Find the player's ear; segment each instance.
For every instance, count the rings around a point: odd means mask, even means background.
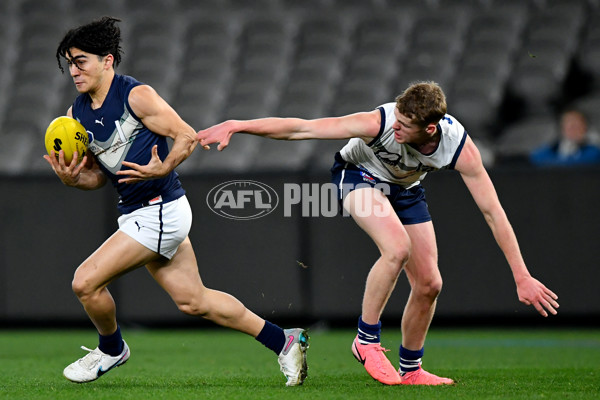
[[[432,135],[435,133],[437,128],[436,124],[431,123],[427,125],[425,131],[426,129],[427,134]]]
[[[106,69],[110,69],[113,65],[114,60],[114,56],[113,55],[109,53],[109,54],[105,56],[104,61],[104,66]]]

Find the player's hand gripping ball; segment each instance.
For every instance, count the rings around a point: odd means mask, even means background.
[[[45,147],[50,156],[53,149],[57,158],[60,150],[64,150],[64,159],[67,166],[71,163],[75,150],[78,154],[78,158],[77,162],[80,163],[86,153],[89,142],[88,134],[82,124],[73,118],[66,116],[61,116],[54,119],[49,125],[46,131],[45,138]]]

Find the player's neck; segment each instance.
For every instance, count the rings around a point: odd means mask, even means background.
[[[425,155],[432,154],[438,147],[441,137],[440,131],[436,128],[436,132],[421,143],[415,143],[411,144],[411,148],[412,147],[421,153]]]
[[[103,103],[107,96],[114,78],[115,74],[114,70],[106,72],[106,73],[99,82],[98,87],[88,92],[91,100],[91,109],[97,109],[102,107]]]

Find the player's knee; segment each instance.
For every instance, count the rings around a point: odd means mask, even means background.
[[[443,282],[441,276],[433,276],[426,279],[418,283],[418,287],[412,290],[416,289],[420,295],[429,299],[433,301],[438,297],[442,290]]]
[[[176,304],[179,310],[187,315],[205,317],[209,312],[209,307],[203,302],[195,299],[191,299],[187,301],[176,301]]]
[[[408,262],[410,255],[410,245],[399,245],[383,252],[382,256],[384,260],[390,269],[398,276],[402,270],[403,266]]]
[[[90,281],[84,276],[76,273],[73,278],[71,286],[74,293],[79,299],[83,299],[90,296],[94,293],[95,289],[94,285],[92,285]]]
[[[82,301],[99,293],[105,286],[96,275],[89,272],[95,270],[99,267],[86,261],[78,267],[74,274],[74,276],[71,284],[72,290],[78,298]]]
[[[74,279],[72,282],[72,290],[76,296],[80,299],[84,299],[92,295],[93,291],[91,287],[86,281],[78,279]]]

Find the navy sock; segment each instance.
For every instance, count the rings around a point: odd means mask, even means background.
[[[404,347],[400,346],[399,354],[400,358],[400,366],[401,374],[413,371],[418,370],[421,364],[421,359],[424,354],[424,348],[417,351],[409,350],[405,349]]]
[[[265,324],[263,328],[256,338],[256,340],[263,344],[265,346],[273,351],[278,355],[281,353],[285,344],[285,335],[283,329],[276,325],[269,322],[270,321],[265,321]]]
[[[380,343],[381,321],[379,321],[376,325],[372,325],[368,324],[363,321],[361,315],[358,322],[358,339],[359,343],[363,344],[367,344]]]
[[[117,330],[113,334],[105,336],[99,334],[99,348],[103,353],[108,354],[112,356],[116,356],[120,354],[123,350],[123,341],[120,330],[120,326],[117,326]]]

